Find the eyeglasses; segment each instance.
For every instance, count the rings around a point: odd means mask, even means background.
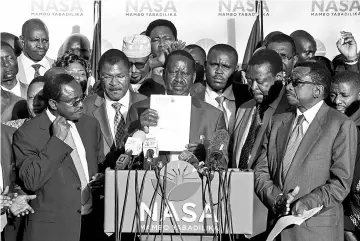
[[[109,82],[113,80],[114,79],[115,79],[119,81],[123,81],[127,79],[128,75],[118,75],[114,76],[104,75],[106,76],[101,76],[99,77],[103,80],[109,81]]]
[[[74,107],[78,107],[80,104],[81,103],[83,102],[86,96],[84,95],[82,96],[78,99],[72,102],[67,102],[60,100],[58,101],[61,102],[62,102],[70,106]]]
[[[307,84],[318,85],[322,85],[322,84],[314,82],[306,81],[299,81],[298,79],[294,79],[291,77],[290,77],[285,80],[286,84],[287,85],[291,83],[293,87],[296,87],[302,84]]]
[[[149,57],[148,57],[145,62],[128,62],[130,63],[130,67],[131,69],[134,64],[137,69],[142,69],[146,66],[147,60],[148,62]]]

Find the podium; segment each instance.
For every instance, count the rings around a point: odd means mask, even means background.
[[[115,199],[118,203],[118,224],[122,233],[135,233],[145,235],[149,234],[184,235],[214,236],[218,233],[223,234],[253,234],[254,226],[254,177],[253,172],[243,172],[233,169],[223,173],[215,172],[210,183],[205,177],[201,178],[195,168],[189,163],[182,161],[174,161],[169,163],[157,173],[153,171],[131,171],[123,170],[117,171],[117,198],[115,198],[115,171],[107,168],[105,179],[105,215],[104,232],[110,235],[115,232]]]

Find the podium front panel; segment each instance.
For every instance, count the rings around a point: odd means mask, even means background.
[[[254,178],[252,172],[243,172],[232,170],[222,173],[221,178],[218,172],[214,173],[213,179],[210,183],[211,189],[207,188],[209,183],[206,178],[200,178],[195,168],[187,162],[177,161],[168,165],[160,171],[160,175],[156,175],[154,171],[117,171],[118,197],[118,213],[119,221],[118,225],[122,224],[122,232],[127,233],[161,233],[161,232],[170,234],[179,233],[179,229],[182,234],[198,234],[213,235],[218,230],[222,233],[253,234],[253,218]],[[115,232],[115,171],[107,168],[105,182],[105,217],[104,232],[109,233]],[[164,194],[166,198],[162,198]]]

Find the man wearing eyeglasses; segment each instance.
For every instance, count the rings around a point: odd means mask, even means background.
[[[305,61],[309,59],[314,56],[317,49],[316,42],[312,35],[311,35],[307,32],[303,30],[297,30],[290,34],[290,35],[293,39],[295,43],[296,47],[296,52],[298,56],[298,62],[300,63]]]
[[[293,111],[275,116],[268,126],[268,130],[264,138],[264,143],[260,157],[256,161],[256,165],[254,170],[255,182],[255,191],[260,199],[269,209],[269,223],[274,223],[279,217],[291,214],[297,216],[303,215],[305,211],[318,207],[323,207],[320,211],[300,225],[291,226],[281,232],[281,240],[322,240],[331,241],[344,240],[344,222],[342,202],[349,193],[352,181],[357,147],[357,131],[355,123],[347,117],[336,110],[327,106],[324,100],[329,94],[331,82],[331,75],[328,69],[320,63],[312,62],[306,62],[296,65],[286,88],[286,93],[289,103],[297,108]]]
[[[130,81],[131,85],[130,87],[134,92],[139,93],[145,95],[149,97],[152,94],[165,94],[165,85],[163,80],[161,76],[154,74],[150,67],[151,42],[150,38],[144,35],[134,35],[125,37],[123,41],[123,46],[122,50],[129,59],[130,65]]]
[[[298,57],[296,53],[296,49],[294,40],[289,36],[285,34],[281,33],[278,33],[269,38],[269,39],[265,45],[266,49],[270,49],[276,51],[280,56],[282,60],[284,68],[285,77],[289,77],[291,74],[293,68],[297,62],[298,61]]]
[[[71,240],[75,241],[90,240],[99,240],[103,234],[101,220],[96,216],[100,198],[99,192],[103,187],[104,175],[99,173],[99,166],[104,160],[102,138],[100,127],[96,119],[83,114],[83,94],[80,84],[71,76],[67,74],[59,74],[48,80],[44,85],[43,94],[47,107],[43,113],[22,125],[14,135],[13,147],[17,168],[19,172],[19,178],[23,184],[26,191],[36,194],[37,198],[29,202],[35,211],[27,217],[24,232],[24,240],[29,241],[56,241]]]
[[[146,96],[134,92],[129,89],[130,83],[130,74],[131,70],[129,60],[125,54],[121,51],[116,49],[110,49],[103,54],[100,59],[98,72],[103,91],[95,94],[86,98],[84,102],[84,108],[85,114],[95,117],[99,121],[104,140],[103,143],[104,156],[110,153],[115,155],[113,159],[117,158],[116,154],[118,150],[122,148],[124,144],[124,139],[127,131],[125,126],[128,111],[131,105],[139,101],[146,99]]]

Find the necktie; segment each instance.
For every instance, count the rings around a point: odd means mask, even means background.
[[[243,169],[248,169],[248,162],[250,158],[251,151],[257,135],[258,131],[259,130],[261,126],[260,109],[259,105],[258,105],[254,113],[252,120],[251,126],[250,126],[248,134],[246,138],[242,149],[241,152],[238,168]]]
[[[32,66],[34,69],[35,70],[34,77],[35,78],[39,76],[40,76],[40,74],[39,70],[41,66],[40,64],[33,64]]]
[[[218,102],[218,106],[217,108],[221,110],[224,114],[225,121],[226,123],[227,128],[228,126],[228,120],[226,111],[224,107],[224,105],[225,97],[223,96],[219,96],[214,99]]]
[[[70,146],[73,150],[70,154],[78,174],[81,182],[81,203],[82,213],[84,213],[84,210],[87,209],[92,206],[91,192],[89,186],[88,187],[88,182],[85,175],[86,175],[84,169],[82,165],[81,160],[74,141],[71,131],[69,131],[66,138],[65,138],[64,142]]]
[[[291,164],[295,154],[299,146],[304,135],[303,132],[303,128],[302,124],[304,120],[305,120],[304,115],[299,115],[296,120],[296,124],[291,134],[286,150],[283,161],[283,166],[282,173],[283,177],[282,179],[284,180],[286,176]]]
[[[121,104],[116,102],[112,104],[112,107],[115,109],[116,113],[114,120],[114,124],[115,142],[116,146],[119,147],[121,146],[121,139],[124,134],[125,130],[125,121],[123,116],[120,111],[121,107]]]

